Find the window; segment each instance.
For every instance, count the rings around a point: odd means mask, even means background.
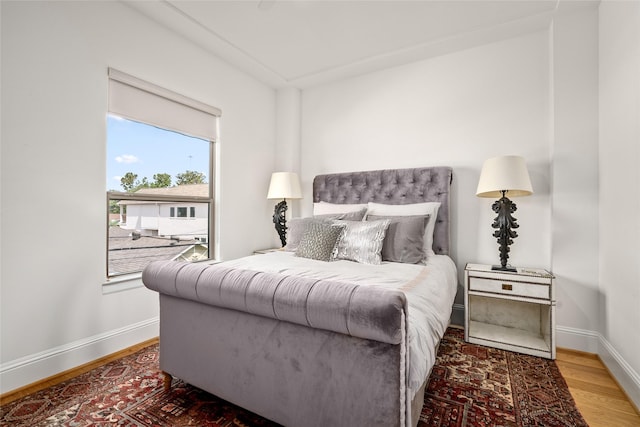
[[[196,207],[191,206],[193,207],[186,208],[188,207],[182,207],[174,208],[176,207],[170,207],[169,216],[172,218],[188,218],[186,217],[194,218],[196,215]],[[187,214],[187,209],[189,213],[189,215],[187,215]],[[176,214],[176,210],[177,208],[177,216]]]
[[[109,73],[109,114],[107,118],[107,212],[107,276],[111,277],[140,272],[150,262],[156,260],[179,260],[196,261],[213,258],[212,250],[209,246],[214,228],[213,204],[214,150],[219,110],[110,68]]]

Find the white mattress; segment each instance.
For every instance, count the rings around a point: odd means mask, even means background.
[[[238,268],[278,273],[286,275],[296,275],[310,278],[346,281],[365,286],[381,286],[387,288],[401,290],[406,296],[408,303],[408,326],[407,337],[409,352],[409,381],[408,388],[412,391],[411,396],[420,388],[435,362],[437,346],[447,327],[457,289],[457,274],[455,264],[447,255],[431,255],[426,265],[419,265],[385,262],[380,265],[369,265],[348,261],[322,262],[294,256],[293,252],[277,251],[261,255],[256,255],[225,262],[223,264]]]

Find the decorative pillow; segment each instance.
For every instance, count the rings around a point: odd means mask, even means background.
[[[383,243],[390,221],[386,220],[365,222],[361,221],[344,221],[338,220],[333,223],[344,224],[346,227],[335,248],[333,259],[339,259],[355,261],[360,263],[377,265],[381,263],[382,259],[381,254]]]
[[[344,230],[345,226],[322,221],[310,221],[295,252],[296,256],[323,261],[330,261],[338,240]]]
[[[296,251],[305,232],[309,224],[314,221],[319,222],[323,221],[331,224],[330,219],[326,219],[309,217],[302,218],[293,218],[287,221],[287,243],[284,249],[286,251]]]
[[[414,264],[418,264],[424,262],[425,258],[424,245],[424,235],[426,226],[429,219],[429,215],[406,216],[385,216],[369,215],[366,221],[376,221],[388,219],[390,222],[383,242],[382,253],[382,260],[387,261]]]
[[[336,214],[347,213],[357,211],[368,208],[367,204],[337,204],[325,202],[318,202],[314,203],[313,210],[314,215]]]
[[[440,206],[440,202],[430,202],[410,204],[400,205],[389,205],[369,202],[368,205],[367,216],[371,215],[386,216],[401,216],[424,215],[429,215],[430,219],[426,226],[424,236],[424,248],[426,256],[435,255],[433,247],[433,236],[438,210]]]
[[[314,215],[315,218],[330,219],[339,220],[358,221],[362,221],[367,211],[367,207],[357,211],[342,213],[328,214]]]

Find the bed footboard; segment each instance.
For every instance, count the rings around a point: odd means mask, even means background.
[[[160,366],[162,370],[213,394],[285,426],[305,427],[344,426],[402,426],[405,409],[403,396],[404,377],[401,378],[401,367],[404,356],[402,346],[359,338],[343,334],[213,306],[167,295],[160,295]]]
[[[150,264],[143,272],[143,282],[147,287],[160,293],[160,366],[162,370],[206,391],[286,426],[304,427],[325,426],[404,426],[407,419],[406,384],[406,296],[399,291],[326,280],[321,280],[231,268],[226,266],[159,261]]]
[[[279,274],[238,269],[221,265],[196,264],[170,261],[156,261],[149,264],[143,272],[142,279],[145,286],[162,294],[183,298],[213,306],[231,309],[310,327],[398,345],[402,340],[405,333],[401,318],[406,311],[407,302],[405,295],[400,291],[358,285],[346,282],[313,279]]]

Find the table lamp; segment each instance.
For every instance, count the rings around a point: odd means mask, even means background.
[[[492,206],[493,211],[498,214],[491,226],[496,230],[493,235],[498,240],[501,265],[493,265],[492,270],[510,271],[515,272],[515,268],[507,266],[510,248],[509,247],[518,234],[513,229],[520,227],[512,215],[517,209],[515,204],[506,196],[513,197],[532,195],[533,191],[528,172],[524,159],[519,156],[502,156],[488,159],[484,162],[480,176],[476,194],[478,197],[489,198],[499,198]]]
[[[283,247],[286,245],[286,214],[287,208],[286,199],[298,199],[302,198],[299,179],[297,174],[293,172],[276,172],[272,174],[267,199],[283,199],[275,207],[273,221]]]

